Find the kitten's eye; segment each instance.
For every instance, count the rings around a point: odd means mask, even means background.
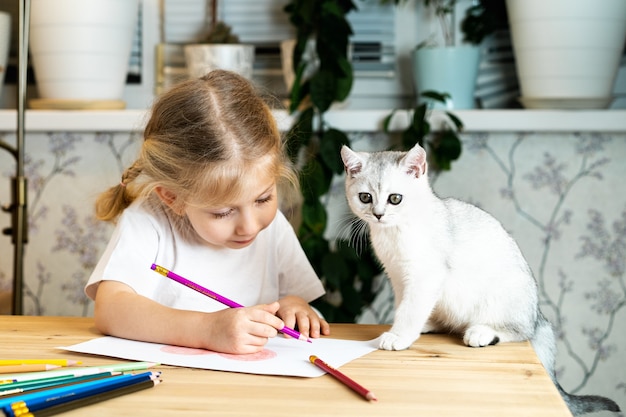
[[[393,205],[397,205],[400,204],[403,198],[404,197],[400,194],[391,194],[390,196],[389,194],[388,202]]]
[[[368,204],[372,202],[372,198],[371,194],[367,193],[359,193],[359,199],[362,203],[367,204]]]

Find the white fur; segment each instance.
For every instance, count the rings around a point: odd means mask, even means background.
[[[441,200],[432,192],[426,172],[425,154],[421,148],[401,159],[402,154],[390,152],[373,154],[343,152],[348,169],[346,192],[351,209],[360,218],[369,224],[371,243],[391,282],[396,299],[396,310],[393,326],[389,332],[383,335],[380,347],[389,350],[407,349],[425,331],[461,332],[467,345],[477,347],[497,342],[528,340],[533,333],[537,315],[537,296],[536,285],[527,264],[513,240],[493,217],[474,206],[452,199]],[[372,194],[372,204],[362,204],[358,196],[362,191]],[[395,193],[402,195],[402,202],[397,205],[388,204],[388,196]],[[411,169],[410,157],[415,157],[422,168]],[[351,166],[360,167],[360,171],[350,170]],[[372,213],[382,215],[378,220]]]
[[[341,154],[346,170],[345,186],[348,203],[355,215],[368,224],[372,246],[392,285],[396,302],[394,321],[390,330],[381,336],[380,349],[405,350],[424,332],[449,332],[461,334],[465,345],[479,347],[502,342],[531,340],[544,365],[554,380],[554,337],[551,327],[539,310],[536,281],[517,244],[496,219],[478,207],[453,199],[442,199],[435,195],[428,181],[426,152],[417,144],[410,152],[356,153],[344,145]],[[388,197],[394,194],[402,195],[402,201],[395,206]],[[363,203],[359,197],[360,192],[371,194],[371,202]],[[562,391],[566,400],[572,396]],[[572,409],[576,415],[581,410]]]

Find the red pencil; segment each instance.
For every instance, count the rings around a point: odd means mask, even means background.
[[[309,361],[331,375],[369,401],[377,401],[377,399],[373,393],[356,382],[338,370],[332,367],[325,362],[314,355],[309,356]]]

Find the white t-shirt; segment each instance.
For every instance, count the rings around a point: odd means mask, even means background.
[[[155,263],[210,290],[245,306],[274,302],[287,295],[300,296],[309,303],[324,294],[324,288],[305,255],[291,226],[280,210],[270,225],[260,233],[252,244],[242,249],[216,248],[186,239],[172,225],[165,210],[161,207],[154,208],[144,200],[137,200],[122,213],[109,243],[85,287],[85,292],[91,299],[95,298],[99,282],[105,280],[119,281],[129,286],[137,293],[167,306],[180,309],[210,312],[227,308],[220,303],[152,270],[151,265]]]

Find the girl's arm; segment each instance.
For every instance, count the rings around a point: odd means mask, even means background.
[[[136,293],[128,285],[115,281],[102,281],[98,287],[95,300],[95,326],[104,334],[125,338],[150,342],[208,349],[219,352],[239,354],[259,352],[270,338],[277,336],[277,329],[282,329],[285,325],[282,320],[275,315],[280,306],[277,302],[270,304],[244,308],[229,308],[211,313],[174,309],[160,304]]]
[[[286,327],[295,328],[297,324],[298,331],[303,335],[307,337],[317,338],[321,335],[330,335],[330,327],[327,321],[319,316],[317,312],[303,299],[297,296],[287,296],[279,300],[280,307],[276,313],[284,322]]]

